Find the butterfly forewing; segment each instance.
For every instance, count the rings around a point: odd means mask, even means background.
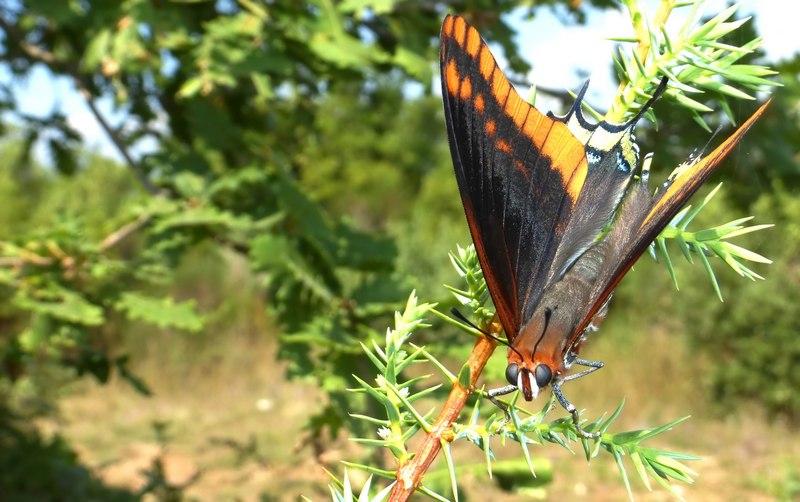
[[[544,279],[572,214],[587,175],[588,166],[583,146],[569,131],[565,124],[541,113],[521,98],[502,73],[478,32],[459,17],[447,16],[442,30],[441,67],[445,116],[456,175],[471,232],[491,294],[507,336],[512,340],[518,331],[526,306],[535,305],[546,284]]]

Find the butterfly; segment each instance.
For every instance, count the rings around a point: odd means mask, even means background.
[[[632,120],[619,124],[588,121],[581,108],[588,81],[565,116],[545,115],[523,100],[505,77],[478,31],[461,17],[448,15],[442,26],[440,64],[443,102],[450,149],[466,218],[487,285],[508,342],[507,386],[488,392],[494,403],[506,410],[497,397],[519,390],[528,402],[549,385],[557,401],[571,414],[575,427],[584,438],[598,437],[580,428],[578,412],[562,392],[562,384],[600,369],[604,363],[578,357],[587,335],[596,329],[606,314],[611,295],[621,279],[767,107],[766,103],[708,156],[693,156],[674,172],[654,195],[647,185],[648,169],[639,165],[639,152],[632,135],[635,124],[666,88],[666,78]],[[572,365],[583,366],[583,370],[569,375]]]

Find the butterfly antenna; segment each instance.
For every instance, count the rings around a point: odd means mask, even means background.
[[[502,341],[500,339],[479,327],[473,323],[468,319],[456,308],[452,306],[451,310],[451,314],[455,317],[461,322],[468,325],[474,329],[489,337],[494,339],[498,341]]]
[[[522,357],[522,355],[508,343],[508,341],[498,337],[477,326],[468,319],[456,308],[452,306],[451,310],[451,314],[455,317],[461,322],[471,327],[480,332],[486,336],[496,341],[502,345],[509,347]]]

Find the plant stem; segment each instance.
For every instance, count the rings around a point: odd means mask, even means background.
[[[470,368],[470,387],[466,388],[460,385],[457,380],[453,382],[453,387],[439,415],[414,457],[404,465],[400,465],[397,471],[397,481],[388,497],[390,502],[406,501],[420,485],[422,478],[438,454],[445,442],[452,440],[452,425],[458,417],[474,387],[482,371],[497,345],[496,341],[486,336],[481,336],[476,342],[467,362]],[[501,329],[496,317],[490,326],[491,333],[499,333]]]

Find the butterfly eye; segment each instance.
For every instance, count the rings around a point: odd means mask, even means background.
[[[539,364],[535,370],[535,379],[537,384],[539,388],[543,388],[550,383],[552,376],[552,371],[547,365],[543,364]]]
[[[516,363],[512,363],[507,366],[505,374],[507,381],[512,385],[517,385],[518,379],[519,367]]]

